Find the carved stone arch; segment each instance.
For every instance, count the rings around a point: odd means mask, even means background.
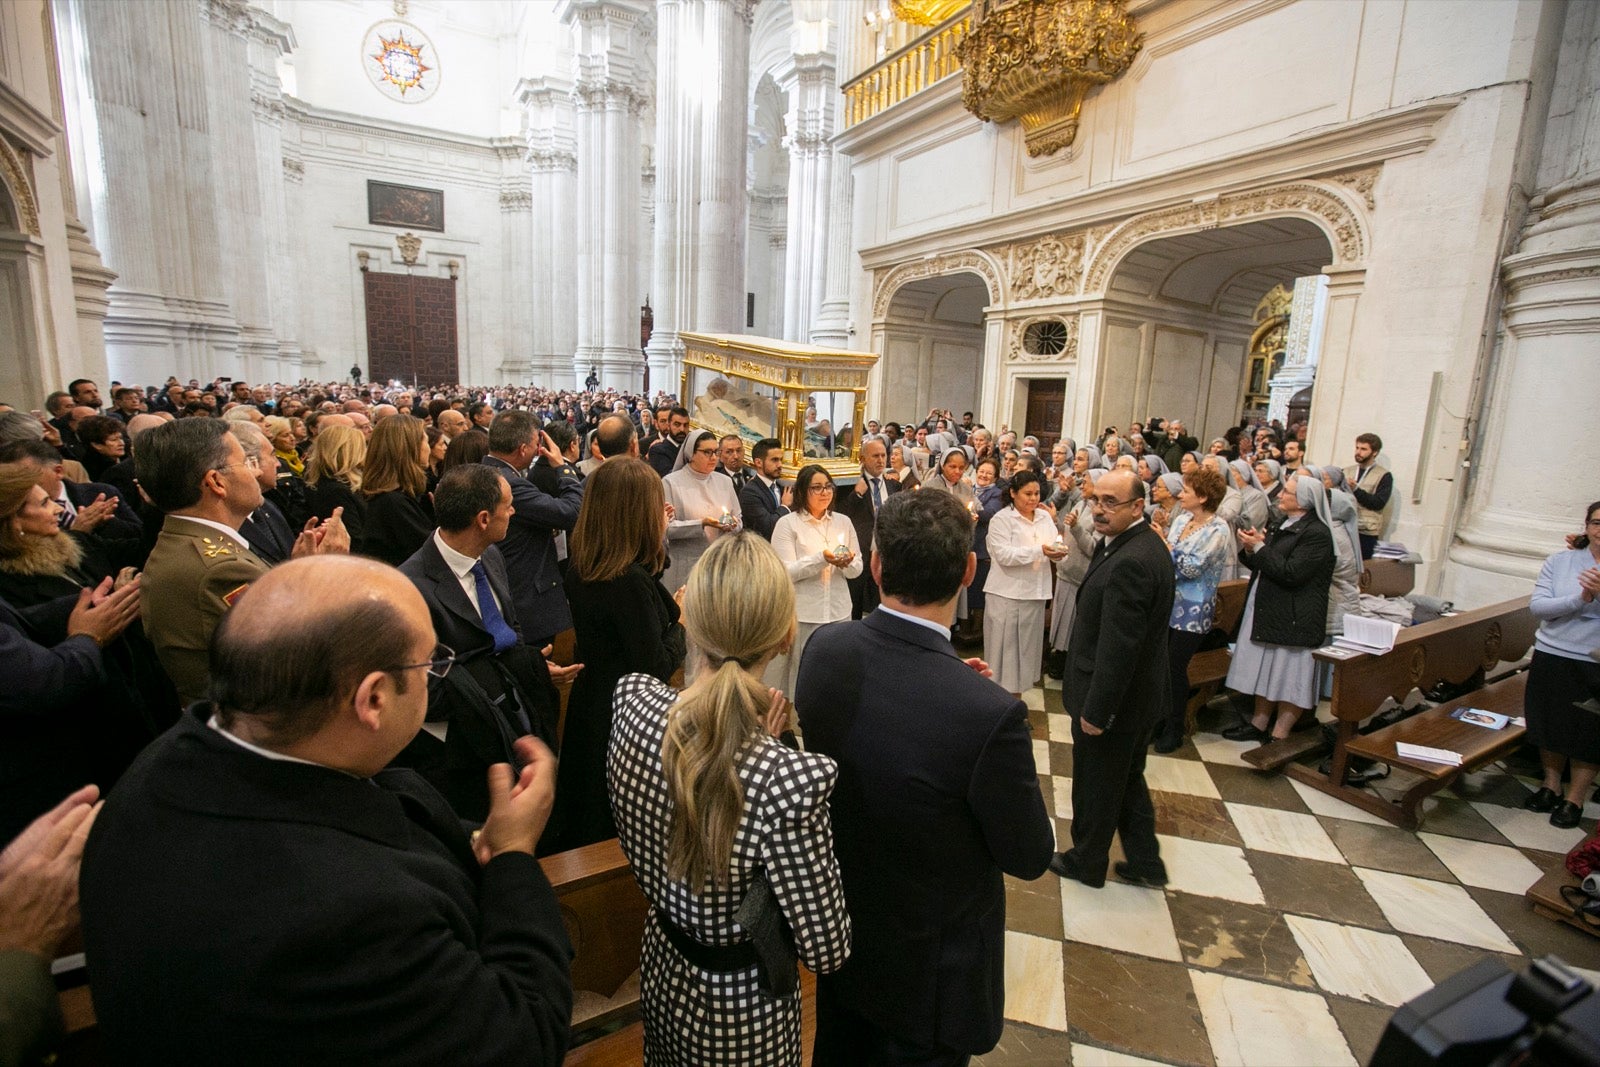
[[[975,273],[982,278],[988,291],[990,306],[1002,305],[1004,297],[1003,275],[998,261],[988,253],[978,250],[965,250],[946,255],[897,266],[877,273],[874,286],[873,319],[880,322],[885,319],[894,295],[903,284],[925,278],[962,273]]]
[[[28,176],[28,171],[19,152],[4,138],[0,136],[0,181],[9,197],[19,230],[37,237],[42,237],[37,205]]]
[[[1365,211],[1351,199],[1351,190],[1332,183],[1303,181],[1287,183],[1148,212],[1131,218],[1113,228],[1089,256],[1082,289],[1085,294],[1104,292],[1122,259],[1141,244],[1154,239],[1273,218],[1301,218],[1322,228],[1334,253],[1334,268],[1348,268],[1365,262],[1371,239]]]

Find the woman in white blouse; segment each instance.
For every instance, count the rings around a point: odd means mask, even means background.
[[[837,487],[822,466],[813,464],[799,470],[792,493],[796,509],[779,519],[773,530],[772,544],[795,586],[797,630],[793,645],[781,668],[781,676],[770,669],[765,679],[789,695],[793,695],[802,653],[811,634],[821,625],[850,618],[851,600],[847,580],[858,577],[863,570],[860,547],[853,522],[832,510]]]
[[[1040,503],[1043,479],[1036,471],[1019,469],[1003,493],[1009,504],[991,519],[987,541],[992,566],[985,584],[986,614],[984,632],[984,657],[993,672],[993,680],[1018,697],[1038,681],[1042,667],[1045,607],[1054,592],[1054,563],[1067,557],[1068,545],[1060,538],[1052,509]]]
[[[695,430],[685,440],[673,471],[662,479],[667,504],[673,514],[667,531],[669,566],[660,579],[670,591],[682,586],[694,564],[710,545],[724,533],[737,531],[742,525],[740,503],[732,479],[716,471],[718,439],[711,431]]]

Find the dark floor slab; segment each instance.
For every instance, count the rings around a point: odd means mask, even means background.
[[[1318,818],[1338,849],[1352,865],[1452,882],[1454,877],[1432,852],[1411,832],[1398,828],[1323,817]]]
[[[1280,910],[1184,893],[1168,893],[1168,906],[1184,958],[1190,965],[1236,976],[1307,988],[1315,988],[1315,980]]]
[[[1393,1013],[1393,1009],[1386,1006],[1367,1003],[1330,995],[1326,997],[1330,1009],[1358,1063],[1368,1063]]]
[[[1302,813],[1310,811],[1287,777],[1280,774],[1267,774],[1247,768],[1224,765],[1210,764],[1209,773],[1224,801]]]
[[[1205,842],[1240,846],[1244,843],[1221,801],[1205,797],[1158,791],[1152,791],[1151,796],[1155,808],[1157,833]]]
[[[1525,800],[1532,794],[1532,790],[1499,766],[1492,766],[1483,770],[1461,776],[1448,790],[1448,794],[1463,801],[1491,803],[1509,807],[1520,808]]]
[[[1058,940],[1064,937],[1063,920],[1058,875],[1048,872],[1040,878],[1030,882],[1004,875],[1006,895],[1006,929]]]
[[[1568,925],[1536,914],[1526,897],[1470,887],[1466,891],[1529,957],[1539,957],[1554,953],[1568,963],[1591,970],[1600,970],[1600,939]]]
[[[1532,849],[1523,848],[1519,850],[1543,872],[1547,873],[1551,871],[1565,866],[1565,854]]]
[[[1049,744],[1050,766],[1051,774],[1056,776],[1071,777],[1073,773],[1073,748],[1071,744],[1052,740]]]
[[[1174,1062],[1212,1065],[1214,1061],[1210,1043],[1186,968],[1181,964],[1127,955],[1069,941],[1065,947],[1067,1008],[1070,1034],[1075,1039],[1134,1055]]]
[[[1353,871],[1346,866],[1251,850],[1247,855],[1268,906],[1281,912],[1304,915],[1345,924],[1387,931],[1389,926],[1382,912]]]
[[[1428,832],[1496,844],[1512,844],[1466,801],[1447,796],[1431,797],[1425,803],[1425,815],[1420,829]]]
[[[1070,1063],[1070,1040],[1066,1034],[1038,1028],[1008,1020],[997,1047],[988,1053],[973,1058],[971,1063],[983,1067],[1064,1067]]]
[[[1029,709],[1027,713],[1031,736],[1038,740],[1049,740],[1047,712],[1043,710],[1035,710]]]
[[[1498,958],[1513,970],[1521,970],[1528,962],[1525,957],[1503,953],[1490,952],[1480,948],[1403,933],[1401,939],[1421,967],[1435,983],[1441,982],[1469,968],[1485,958]]]
[[[1066,714],[1062,699],[1062,690],[1054,688],[1043,688],[1045,711],[1050,714]]]

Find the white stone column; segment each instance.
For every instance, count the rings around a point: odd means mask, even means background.
[[[264,251],[266,319],[271,324],[275,354],[267,379],[293,383],[303,375],[302,350],[299,341],[299,290],[295,280],[298,274],[290,246],[291,224],[288,205],[287,186],[293,177],[285,166],[283,129],[287,114],[276,64],[280,57],[292,53],[296,43],[290,26],[253,5],[249,10],[249,54],[254,131],[253,165],[260,194],[259,236]]]
[[[744,297],[743,274],[746,207],[746,110],[751,9],[748,0],[660,0],[657,9],[657,99],[655,248],[651,293],[655,311],[655,327],[648,349],[651,389],[679,392],[683,347],[677,336],[680,330],[733,333],[742,332]]]
[[[1315,379],[1327,309],[1327,277],[1319,275],[1295,279],[1284,362],[1269,384],[1268,418],[1279,420],[1286,426],[1290,400],[1300,391],[1312,385]]]
[[[783,338],[808,342],[819,315],[827,282],[830,208],[833,194],[831,182],[834,103],[838,95],[834,57],[830,51],[795,55],[778,73],[778,83],[788,96],[790,110],[786,120],[790,158],[787,203],[787,243],[783,290],[784,295]]]
[[[573,212],[577,160],[572,120],[571,84],[564,79],[548,76],[524,80],[519,87],[518,102],[527,112],[527,162],[531,172],[530,257],[528,273],[517,280],[517,299],[528,304],[530,339],[527,367],[522,380],[553,387],[566,384],[577,345],[577,311],[575,293],[575,226]]]

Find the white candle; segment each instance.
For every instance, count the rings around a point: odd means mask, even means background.
[[[720,518],[720,524],[724,526],[730,525],[731,521],[731,512],[726,506],[722,510]]]

